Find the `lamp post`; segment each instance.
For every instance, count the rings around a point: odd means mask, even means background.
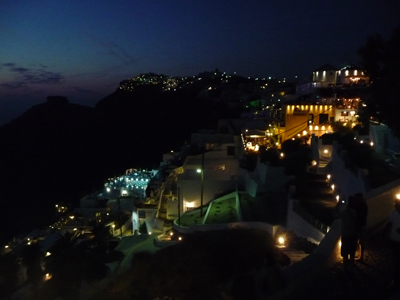
[[[202,160],[201,169],[197,169],[197,172],[201,174],[201,187],[200,204],[200,217],[204,216],[203,215],[203,199],[204,181],[204,151],[202,154]]]
[[[180,227],[181,223],[181,210],[180,212],[181,208],[181,201],[180,196],[181,198],[180,191],[180,187],[177,188],[178,200],[178,224]]]
[[[117,198],[118,202],[118,220],[120,228],[120,236],[122,239],[123,234],[122,236],[122,230],[121,215],[121,201],[120,197]]]

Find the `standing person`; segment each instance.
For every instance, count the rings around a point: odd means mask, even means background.
[[[341,222],[341,255],[343,259],[344,268],[347,269],[349,264],[353,264],[354,262],[355,255],[358,238],[359,233],[357,229],[356,220],[357,216],[355,208],[355,200],[353,196],[349,196],[347,203],[343,204],[339,202],[335,209],[334,213],[334,217],[340,218]]]
[[[366,227],[368,212],[368,206],[366,200],[363,195],[362,193],[358,193],[354,195],[355,203],[355,208],[357,216],[356,224],[357,226],[357,230],[359,231],[359,235],[358,240],[361,247],[361,251],[359,260],[363,262],[364,256],[365,245]]]
[[[400,286],[400,199],[395,201],[394,209],[389,218],[388,223],[390,229],[389,238],[390,238],[393,255],[393,286]]]

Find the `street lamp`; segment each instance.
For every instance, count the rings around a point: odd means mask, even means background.
[[[204,155],[203,153],[202,165],[202,169],[197,169],[197,172],[201,174],[201,187],[200,204],[200,217],[204,216],[203,215],[203,199],[204,181]]]

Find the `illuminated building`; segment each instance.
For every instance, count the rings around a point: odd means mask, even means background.
[[[282,141],[292,138],[315,134],[317,136],[327,133],[332,132],[331,124],[335,121],[335,108],[331,105],[325,105],[311,104],[309,105],[283,105],[282,110],[284,113],[284,121],[285,126],[280,131]]]

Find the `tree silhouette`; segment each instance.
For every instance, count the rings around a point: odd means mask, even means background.
[[[1,299],[5,298],[10,295],[18,285],[18,270],[19,268],[14,257],[13,253],[8,253],[6,254],[0,254],[0,297]]]
[[[28,282],[32,283],[34,289],[36,289],[43,278],[44,274],[41,267],[41,263],[43,258],[43,253],[41,250],[41,246],[37,243],[32,243],[34,244],[26,245],[22,250],[20,256],[22,263],[27,267],[26,273]]]
[[[74,231],[73,233],[67,232],[64,234],[58,234],[56,240],[49,250],[51,254],[47,257],[45,266],[46,272],[50,273],[52,277],[50,284],[57,294],[66,295],[71,297],[75,297],[83,281],[91,283],[101,280],[107,276],[109,269],[105,263],[123,259],[123,254],[117,251],[109,251],[105,241],[108,237],[100,227],[95,230],[95,237],[91,239],[84,238],[79,231]]]
[[[398,88],[398,82],[400,82],[400,26],[394,29],[391,36],[388,40],[384,40],[378,35],[368,37],[366,44],[358,52],[363,61],[363,65],[367,70],[371,78],[371,84],[369,89],[370,93],[367,103],[370,114],[380,121],[385,123],[391,127],[397,135],[400,135],[400,120],[396,109],[394,109],[400,100],[400,96]]]

